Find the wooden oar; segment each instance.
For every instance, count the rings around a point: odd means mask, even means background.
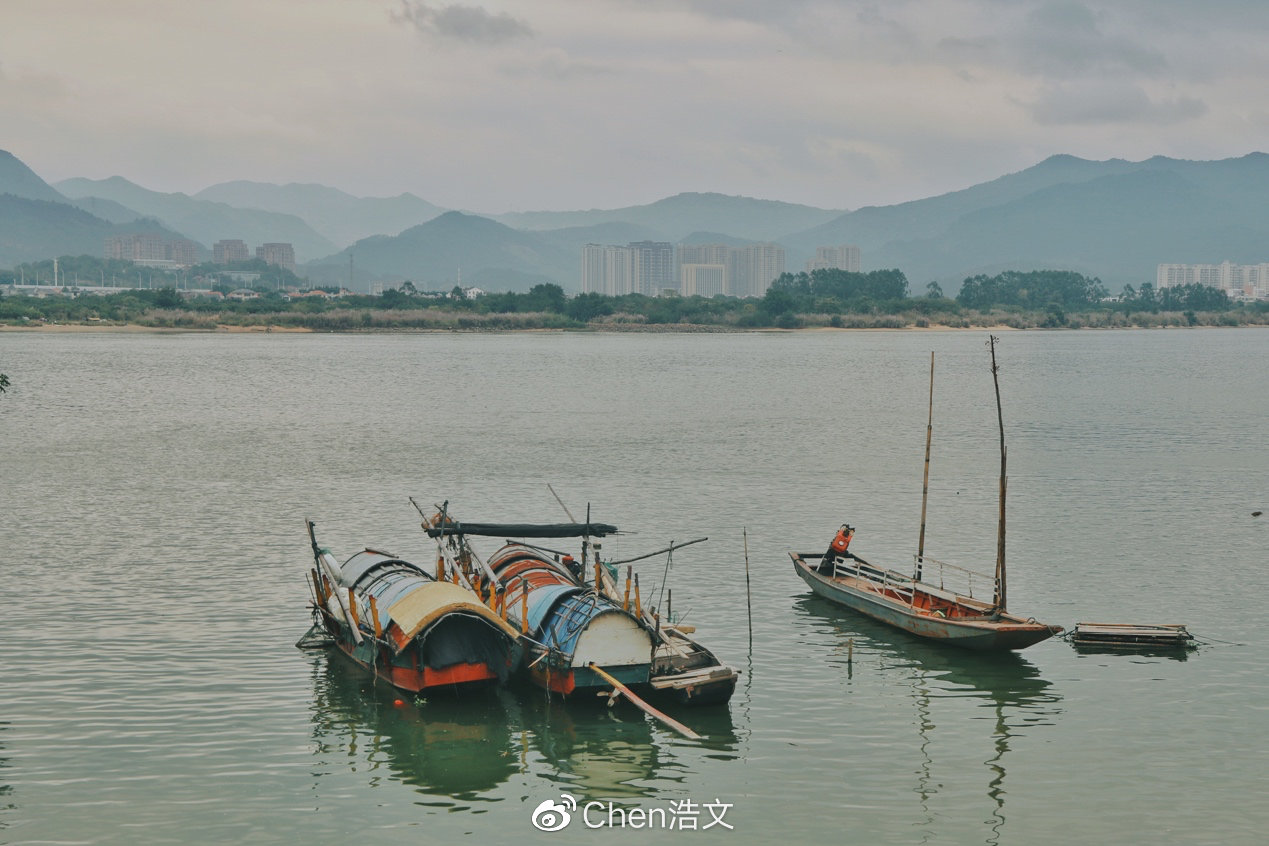
[[[592,662],[587,666],[608,682],[631,702],[646,713],[662,722],[689,739],[698,740],[702,738],[689,728],[654,708],[636,695],[626,686],[594,663]]]

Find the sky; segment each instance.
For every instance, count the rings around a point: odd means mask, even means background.
[[[0,144],[47,181],[120,175],[151,190],[192,193],[227,180],[320,183],[363,197],[412,193],[442,207],[481,212],[614,208],[644,204],[685,191],[714,192],[842,209],[920,199],[986,181],[1062,153],[1090,159],[1227,158],[1269,148],[1269,5],[1261,0],[893,0],[488,0],[456,3],[382,0],[5,0],[0,7]]]

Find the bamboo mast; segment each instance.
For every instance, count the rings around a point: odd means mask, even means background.
[[[995,354],[995,348],[998,338],[993,335],[988,337],[991,351],[992,371],[998,416],[1001,459],[1000,464],[998,536],[994,606],[999,612],[1005,612],[1007,599],[1006,560],[1005,552],[1006,544],[1006,492],[1007,486],[1006,463],[1006,451],[998,376],[998,367]]]
[[[922,500],[919,541],[915,572],[915,580],[921,580],[922,574],[927,508],[929,486],[928,482],[929,476],[932,436],[932,411],[934,380],[934,351],[931,351],[929,398],[929,416],[927,426],[927,439],[924,466],[923,495]]]

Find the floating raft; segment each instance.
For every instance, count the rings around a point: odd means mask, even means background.
[[[1076,624],[1069,638],[1075,647],[1121,648],[1185,648],[1193,645],[1193,637],[1183,624],[1129,624],[1080,622]]]

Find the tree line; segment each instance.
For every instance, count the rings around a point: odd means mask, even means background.
[[[289,299],[267,279],[254,285],[260,297],[241,301],[191,295],[172,286],[121,291],[107,295],[44,298],[9,296],[0,298],[0,321],[47,320],[70,322],[89,320],[211,327],[219,323],[261,324],[269,321],[320,329],[347,329],[420,326],[441,328],[622,326],[635,324],[712,326],[737,328],[835,326],[979,325],[991,314],[996,322],[1041,326],[1119,325],[1105,316],[1183,311],[1187,323],[1197,324],[1199,312],[1267,314],[1269,303],[1237,305],[1218,289],[1192,285],[1156,290],[1151,283],[1127,287],[1120,296],[1111,298],[1101,280],[1065,270],[1009,271],[992,276],[978,275],[966,278],[955,298],[946,297],[938,283],[930,282],[921,296],[912,296],[906,276],[898,269],[855,272],[829,269],[780,275],[759,298],[581,294],[570,296],[557,283],[543,282],[524,292],[487,293],[469,300],[458,287],[449,292],[421,292],[410,281],[379,296],[353,295]],[[66,272],[88,271],[71,260],[59,260]],[[1102,314],[1097,323],[1072,316]],[[236,286],[219,285],[224,293]],[[32,271],[52,270],[35,265]]]

